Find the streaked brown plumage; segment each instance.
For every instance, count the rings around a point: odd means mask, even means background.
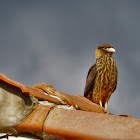
[[[117,74],[118,76],[117,67],[115,61],[112,56],[112,55],[115,51],[115,50],[112,45],[108,44],[104,44],[102,45],[97,47],[96,50],[96,54],[95,52],[96,58],[96,64],[95,64],[90,68],[87,76],[85,88],[84,95],[86,97],[93,102],[99,104],[104,107],[106,107],[105,108],[107,112],[107,104],[111,95],[114,91],[116,89],[117,83]]]

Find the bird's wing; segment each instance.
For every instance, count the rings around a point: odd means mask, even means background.
[[[93,66],[92,65],[90,69],[89,69],[87,77],[86,82],[84,93],[84,97],[87,97],[90,90],[92,90],[93,86],[94,86],[94,82],[97,74],[96,65],[95,63]]]

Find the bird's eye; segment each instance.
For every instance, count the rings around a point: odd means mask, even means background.
[[[103,47],[103,49],[107,49],[107,47]]]

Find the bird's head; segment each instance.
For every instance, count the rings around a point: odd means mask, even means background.
[[[112,45],[108,44],[104,44],[99,46],[96,48],[96,59],[101,57],[104,56],[112,56],[113,53],[115,53],[115,50]]]

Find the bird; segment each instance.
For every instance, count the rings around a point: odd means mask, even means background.
[[[85,88],[84,93],[84,97],[95,103],[100,105],[100,106],[105,108],[106,112],[107,110],[107,104],[112,94],[115,90],[117,86],[117,82],[118,72],[116,63],[113,57],[112,56],[115,52],[115,50],[113,46],[109,44],[104,44],[97,47],[95,53],[96,63],[93,65],[91,67],[88,72],[86,80]]]

